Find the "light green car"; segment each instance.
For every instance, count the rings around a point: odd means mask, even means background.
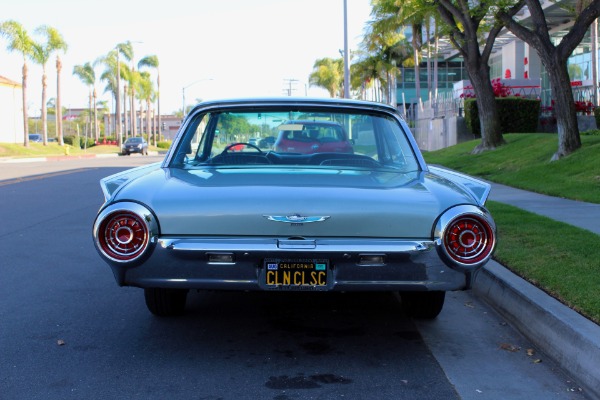
[[[406,123],[393,107],[378,103],[333,99],[285,98],[281,99],[232,100],[201,103],[189,113],[163,162],[127,171],[101,180],[105,201],[93,225],[93,238],[100,255],[109,264],[119,285],[144,288],[147,308],[159,317],[183,313],[189,290],[302,291],[309,297],[313,291],[399,291],[405,311],[416,318],[434,318],[442,310],[446,291],[469,289],[474,273],[490,259],[496,244],[495,223],[484,206],[490,190],[489,184],[455,172],[426,165]],[[258,147],[261,138],[278,138],[273,150]]]

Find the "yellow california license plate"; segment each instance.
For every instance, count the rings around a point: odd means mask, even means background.
[[[265,262],[265,272],[266,286],[269,288],[276,288],[282,290],[323,290],[327,287],[328,267],[328,260],[310,259],[287,259],[283,260],[275,259],[267,259]]]

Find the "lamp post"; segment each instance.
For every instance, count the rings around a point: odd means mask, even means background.
[[[200,82],[205,81],[213,80],[213,78],[203,78],[185,86],[182,89],[182,120],[185,116],[186,114],[186,110],[185,91],[186,89]]]
[[[348,37],[347,14],[347,0],[344,0],[343,5],[344,3],[344,13],[343,11],[344,17],[344,98],[350,98],[350,81],[349,60]]]

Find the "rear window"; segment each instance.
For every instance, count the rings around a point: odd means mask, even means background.
[[[244,110],[237,107],[231,110],[224,109],[192,115],[173,154],[170,166],[180,168],[314,168],[392,169],[406,171],[418,170],[419,166],[407,135],[398,120],[386,114],[376,114],[369,111],[343,112],[322,111],[317,109],[255,108]]]

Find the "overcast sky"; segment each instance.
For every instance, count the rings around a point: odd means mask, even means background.
[[[146,55],[157,55],[160,63],[161,85],[161,111],[164,115],[182,108],[183,87],[188,106],[199,98],[205,99],[225,97],[282,96],[285,82],[295,79],[293,95],[328,96],[323,90],[309,87],[307,81],[315,60],[326,57],[339,58],[343,44],[343,0],[174,0],[168,1],[140,0],[20,0],[3,3],[0,21],[17,20],[36,39],[34,32],[38,26],[46,24],[57,29],[70,46],[63,56],[62,90],[64,107],[82,108],[87,106],[87,88],[72,74],[73,66],[95,61],[98,57],[106,54],[117,44],[128,40],[133,42],[135,63]],[[351,50],[357,49],[370,15],[370,0],[347,0],[349,45]],[[0,37],[0,75],[21,83],[22,56],[6,51],[7,41]],[[41,106],[41,67],[29,62],[28,108],[32,115],[39,115]],[[54,55],[48,65],[48,98],[56,97],[56,77]],[[97,82],[98,95],[112,106],[111,96],[103,92],[105,83]],[[103,66],[95,69],[97,78],[102,74]]]

